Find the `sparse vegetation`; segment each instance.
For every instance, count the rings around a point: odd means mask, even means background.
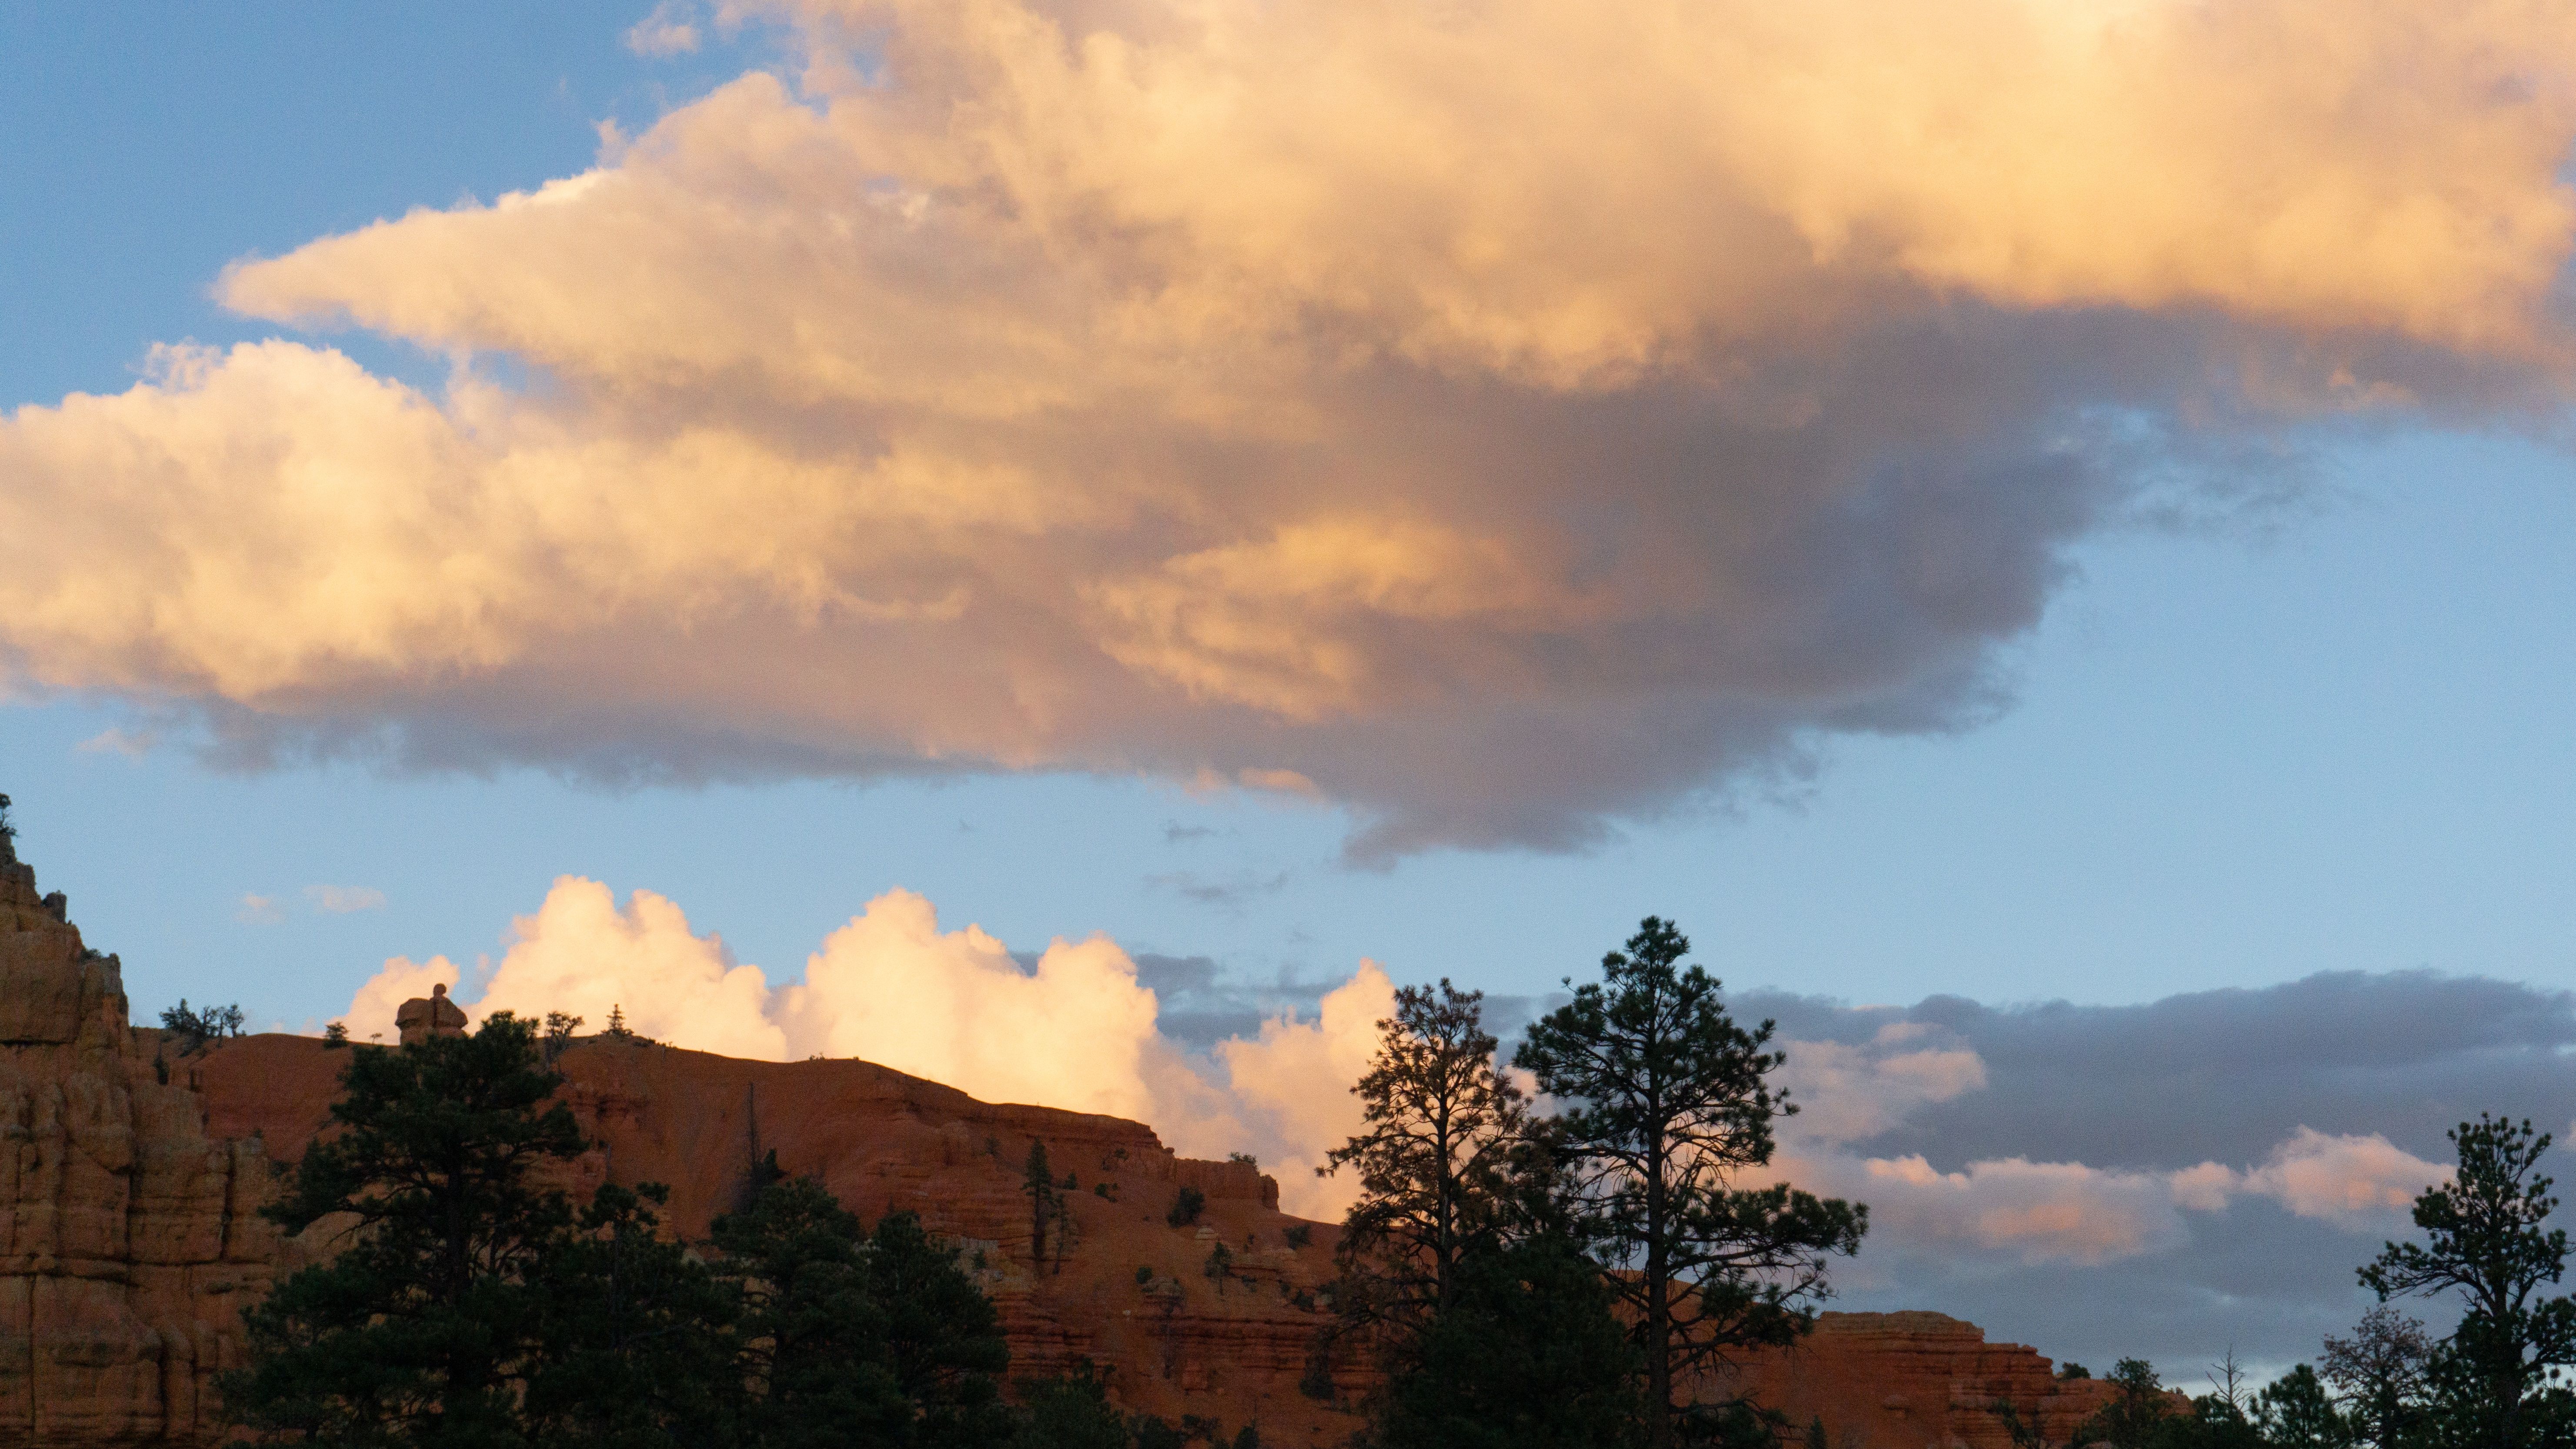
[[[1167,1223],[1175,1229],[1196,1224],[1203,1213],[1206,1199],[1203,1191],[1195,1187],[1184,1186],[1180,1189],[1172,1206],[1167,1213]]]
[[[349,1043],[349,1037],[345,1021],[332,1021],[326,1025],[323,1035],[323,1042],[325,1049],[346,1049]]]
[[[1283,1237],[1287,1246],[1293,1250],[1302,1250],[1310,1244],[1312,1239],[1312,1225],[1307,1223],[1295,1223],[1284,1230]]]
[[[162,1028],[172,1034],[181,1044],[182,1055],[194,1055],[218,1040],[241,1037],[244,1020],[242,1009],[237,1004],[193,1010],[183,997],[176,1006],[164,1010],[160,1017]]]
[[[551,1009],[544,1017],[541,1044],[542,1059],[549,1068],[554,1066],[570,1043],[576,1029],[584,1023],[584,1018]]]
[[[14,844],[16,831],[10,817],[11,799],[5,794],[0,794],[0,863],[13,863],[16,859]]]

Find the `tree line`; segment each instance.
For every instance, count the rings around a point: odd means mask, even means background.
[[[1371,1069],[1358,1084],[1366,1126],[1321,1169],[1355,1174],[1361,1191],[1337,1247],[1336,1336],[1370,1360],[1380,1385],[1364,1402],[1373,1443],[1388,1449],[1768,1444],[1779,1426],[1755,1404],[1710,1389],[1728,1353],[1795,1342],[1829,1292],[1830,1262],[1856,1252],[1867,1226],[1867,1208],[1761,1179],[1775,1151],[1774,1123],[1798,1109],[1770,1079],[1782,1063],[1769,1020],[1747,1028],[1724,1010],[1718,981],[1686,958],[1690,943],[1671,923],[1652,917],[1565,1003],[1530,1027],[1506,1068],[1481,1016],[1482,994],[1440,985],[1400,990]],[[1536,1111],[1515,1070],[1556,1110]]]
[[[2565,1376],[2576,1357],[2576,1297],[2546,1291],[2562,1280],[2569,1251],[2566,1233],[2545,1225],[2557,1206],[2552,1179],[2536,1170],[2553,1139],[2530,1123],[2483,1114],[2448,1133],[2457,1155],[2453,1178],[2418,1195],[2411,1214],[2423,1241],[2387,1244],[2356,1276],[2379,1300],[2347,1335],[2327,1335],[2316,1363],[2300,1363],[2270,1384],[2247,1392],[2230,1353],[2210,1374],[2213,1391],[2186,1399],[2164,1387],[2151,1363],[2123,1358],[2109,1377],[2114,1392],[2101,1411],[2072,1435],[2069,1445],[2111,1444],[2116,1449],[2565,1449],[2576,1444],[2576,1396]],[[2438,1338],[2392,1302],[2411,1297],[2447,1298],[2460,1315],[2452,1332]],[[2025,1449],[2051,1449],[2020,1405],[1995,1405]]]
[[[865,1226],[817,1182],[763,1165],[741,1206],[691,1245],[663,1229],[664,1188],[606,1186],[577,1207],[545,1171],[587,1150],[552,1070],[576,1020],[535,1025],[498,1012],[471,1035],[352,1050],[332,1119],[265,1213],[292,1233],[318,1232],[336,1255],[292,1274],[245,1314],[251,1361],[219,1382],[231,1418],[260,1438],[320,1446],[599,1449],[1175,1449],[1192,1442],[1258,1449],[1258,1431],[1121,1413],[1094,1369],[1013,1384],[996,1311],[956,1252],[907,1212]],[[1739,1024],[1673,924],[1651,917],[1505,1057],[1475,994],[1443,982],[1400,990],[1358,1094],[1365,1124],[1321,1169],[1356,1181],[1303,1390],[1363,1414],[1365,1449],[1666,1449],[1679,1444],[1775,1449],[1799,1427],[1723,1388],[1730,1355],[1795,1343],[1831,1292],[1830,1269],[1863,1241],[1867,1208],[1797,1190],[1769,1173],[1778,1122],[1799,1109],[1778,1086],[1774,1023]],[[2448,1294],[2462,1307],[2457,1329],[2440,1339],[2386,1305],[2273,1384],[2248,1390],[2229,1355],[2208,1394],[2185,1399],[2141,1359],[2120,1360],[2101,1408],[2064,1449],[2576,1449],[2576,1399],[2559,1375],[2576,1356],[2576,1300],[2554,1295],[2568,1252],[2532,1125],[2485,1117],[2457,1128],[2458,1172],[2414,1204],[2422,1243],[2390,1244],[2360,1275],[2382,1300]],[[1063,1180],[1034,1141],[1022,1170],[1036,1271],[1061,1265],[1074,1233]],[[1991,1404],[2018,1449],[2056,1449],[2032,1404]],[[1187,1227],[1205,1201],[1184,1189],[1168,1220]],[[1804,1425],[1806,1449],[1830,1449],[1822,1419]]]
[[[1160,1449],[1219,1440],[1213,1425],[1120,1414],[1090,1368],[1004,1390],[1009,1357],[995,1308],[946,1242],[905,1211],[866,1227],[819,1182],[762,1165],[743,1209],[716,1219],[705,1243],[684,1244],[662,1229],[663,1185],[604,1186],[578,1208],[545,1171],[587,1151],[535,1026],[498,1012],[471,1035],[352,1050],[328,1132],[315,1140],[264,1214],[291,1233],[315,1232],[334,1256],[289,1275],[245,1315],[249,1363],[218,1381],[231,1422],[262,1440],[343,1449]],[[1236,1449],[1258,1449],[1248,1427],[1231,1440]]]

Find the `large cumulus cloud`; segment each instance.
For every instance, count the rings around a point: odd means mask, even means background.
[[[2558,178],[2576,122],[2576,16],[2542,0],[2086,4],[1496,0],[1434,6],[1138,0],[817,1],[732,7],[788,36],[792,63],[731,82],[537,192],[407,215],[227,272],[226,304],[297,328],[352,324],[456,359],[433,396],[302,340],[164,353],[133,391],[23,408],[0,425],[0,690],[93,690],[203,717],[236,750],[365,749],[423,766],[525,760],[606,776],[1068,768],[1321,793],[1359,812],[1363,853],[1441,842],[1562,844],[1792,754],[1818,730],[1947,728],[1992,702],[1991,649],[2038,616],[2073,540],[2148,485],[2212,471],[2300,426],[2342,419],[2483,418],[2555,408],[2566,353],[2557,295],[2576,205]]]

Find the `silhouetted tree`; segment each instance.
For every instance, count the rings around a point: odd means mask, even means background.
[[[2367,1310],[2348,1339],[2328,1335],[2323,1342],[2321,1378],[2340,1399],[2356,1438],[2378,1449],[2400,1449],[2422,1416],[2434,1347],[2421,1322],[2384,1304]]]
[[[1527,1159],[1526,1110],[1520,1091],[1496,1069],[1497,1040],[1481,1026],[1481,992],[1460,992],[1445,978],[1437,988],[1407,987],[1397,991],[1394,1016],[1379,1022],[1380,1046],[1370,1068],[1353,1089],[1363,1104],[1364,1130],[1328,1154],[1319,1176],[1350,1169],[1361,1187],[1336,1248],[1343,1277],[1336,1297],[1346,1322],[1373,1330],[1399,1356],[1452,1300],[1456,1273],[1471,1249],[1495,1250]]]
[[[2534,1171],[2552,1139],[2529,1124],[2481,1115],[2476,1123],[2462,1123],[2449,1134],[2459,1157],[2453,1182],[2429,1187],[2414,1203],[2413,1221],[2426,1235],[2425,1243],[2388,1243],[2375,1261],[2359,1270],[2360,1282],[2381,1296],[2457,1294],[2464,1314],[2433,1370],[2446,1433],[2458,1442],[2514,1449],[2535,1441],[2529,1419],[2562,1417],[2569,1408],[2563,1391],[2550,1396],[2550,1370],[2576,1360],[2576,1300],[2539,1291],[2561,1279],[2569,1250],[2565,1232],[2541,1227],[2556,1206],[2551,1179]]]
[[[7,794],[0,794],[0,863],[15,863],[17,858],[15,853],[14,842],[16,831],[9,814],[11,802]]]
[[[535,1181],[536,1167],[578,1155],[584,1144],[567,1109],[548,1100],[561,1079],[540,1067],[527,1024],[497,1013],[472,1036],[438,1037],[399,1050],[353,1049],[331,1117],[338,1130],[315,1139],[265,1215],[292,1233],[342,1215],[337,1257],[294,1273],[245,1314],[251,1363],[220,1380],[226,1408],[235,1421],[256,1432],[317,1445],[516,1445],[526,1441],[520,1396],[541,1362],[546,1317],[539,1260],[574,1221],[564,1194]]]
[[[1032,1253],[1032,1272],[1042,1271],[1046,1263],[1049,1228],[1060,1223],[1066,1215],[1061,1190],[1053,1175],[1044,1143],[1033,1139],[1024,1164],[1022,1191],[1031,1201]]]
[[[238,1005],[213,1006],[199,1010],[192,1009],[183,997],[175,1007],[165,1008],[160,1017],[163,1028],[180,1040],[183,1056],[201,1051],[214,1041],[241,1036],[245,1016]]]
[[[556,1064],[571,1041],[575,1030],[584,1023],[584,1018],[557,1010],[549,1010],[543,1020],[542,1053],[544,1063],[550,1068]]]
[[[1583,1228],[1630,1308],[1645,1364],[1651,1449],[1670,1445],[1687,1410],[1673,1396],[1685,1373],[1734,1347],[1791,1342],[1811,1326],[1815,1304],[1829,1294],[1827,1259],[1856,1252],[1866,1226],[1866,1208],[1779,1185],[1748,1190],[1730,1186],[1736,1174],[1768,1163],[1774,1151],[1773,1120],[1796,1109],[1766,1078],[1784,1059],[1768,1049],[1773,1022],[1749,1031],[1736,1024],[1721,1005],[1718,982],[1697,965],[1682,966],[1689,942],[1672,925],[1649,916],[1622,949],[1604,956],[1604,982],[1574,988],[1574,999],[1532,1026],[1515,1059],[1548,1094],[1569,1105],[1557,1122]]]
[[[571,1231],[551,1245],[538,1262],[540,1354],[526,1381],[524,1408],[533,1443],[555,1449],[667,1449],[718,1444],[732,1428],[742,1384],[737,1341],[729,1331],[740,1301],[680,1244],[660,1236],[655,1209],[667,1202],[667,1188],[650,1183],[635,1189],[602,1185]]]
[[[1564,1235],[1548,1234],[1506,1244],[1481,1236],[1451,1265],[1447,1301],[1427,1320],[1421,1339],[1385,1390],[1375,1417],[1381,1449],[1515,1449],[1536,1444],[1568,1449],[1620,1449],[1638,1442],[1641,1426],[1637,1349],[1613,1311],[1613,1296],[1598,1269]]]
[[[2077,1430],[2072,1442],[2081,1446],[2107,1442],[2117,1449],[2148,1449],[2168,1420],[2175,1417],[2174,1403],[2151,1364],[2144,1359],[2122,1358],[2105,1380],[2115,1388],[2115,1395]]]
[[[2355,1442],[2352,1424],[2336,1407],[2324,1382],[2310,1365],[2301,1363],[2254,1395],[2253,1422],[2263,1442],[2275,1449],[2343,1449]]]
[[[723,1256],[717,1273],[739,1291],[742,1400],[736,1423],[743,1449],[837,1449],[850,1445],[942,1449],[1005,1444],[1014,1428],[997,1386],[1009,1359],[992,1305],[956,1263],[953,1251],[924,1232],[912,1213],[890,1213],[871,1235],[819,1182],[797,1176],[763,1186],[747,1210],[717,1219],[710,1240]]]
[[[1129,1449],[1135,1439],[1127,1418],[1107,1402],[1105,1381],[1090,1361],[1082,1360],[1071,1372],[1051,1378],[1020,1382],[1017,1389],[1022,1405],[1022,1423],[1009,1444],[1009,1449]]]

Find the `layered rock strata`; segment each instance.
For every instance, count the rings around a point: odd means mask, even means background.
[[[132,1444],[213,1442],[211,1374],[239,1359],[236,1301],[264,1290],[278,1249],[272,1229],[254,1213],[269,1187],[268,1159],[257,1139],[207,1132],[194,1059],[173,1058],[156,1032],[130,1032],[117,959],[87,950],[60,894],[40,896],[30,867],[0,855],[0,1443],[49,1449]]]
[[[2049,1445],[2066,1445],[2112,1393],[2102,1380],[2056,1378],[2051,1361],[2025,1345],[1987,1342],[1977,1326],[1938,1313],[1911,1311],[1888,1313],[1823,1313],[1812,1333],[1793,1348],[1751,1355],[1721,1379],[1725,1386],[1787,1416],[1792,1440],[1820,1419],[1832,1449],[2017,1449],[2001,1406]]]

